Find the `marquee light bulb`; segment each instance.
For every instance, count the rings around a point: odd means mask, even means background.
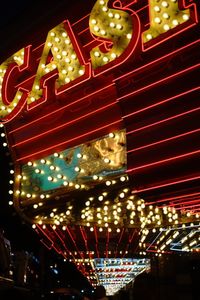
[[[108,10],[108,9],[105,5],[103,8],[102,6],[102,11],[107,12]]]
[[[170,27],[168,24],[165,24],[163,27],[164,30],[167,31],[171,28]]]
[[[157,18],[154,18],[155,23],[159,23],[157,24],[161,23],[161,19],[159,17],[155,17]]]

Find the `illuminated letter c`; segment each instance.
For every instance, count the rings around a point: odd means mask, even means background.
[[[16,87],[19,76],[24,70],[28,68],[29,59],[30,51],[30,46],[20,50],[5,61],[0,67],[0,79],[1,83],[0,88],[0,118],[2,122],[7,122],[14,118],[22,109],[26,103],[26,100],[28,91],[22,88],[18,88]]]

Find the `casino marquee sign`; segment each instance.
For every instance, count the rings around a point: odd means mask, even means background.
[[[140,223],[140,218],[134,220],[134,214],[131,209],[128,215],[123,208],[123,202],[129,209],[135,200],[140,201],[138,192],[155,189],[159,186],[174,185],[175,177],[183,180],[177,173],[169,174],[163,169],[166,163],[193,156],[197,153],[196,144],[196,128],[192,120],[197,110],[196,101],[199,91],[199,12],[198,1],[186,0],[122,0],[118,1],[96,0],[89,9],[87,14],[72,22],[70,17],[47,32],[45,41],[41,44],[26,45],[0,64],[0,118],[5,130],[9,148],[15,165],[14,204],[17,210],[28,220],[34,223],[43,224],[65,225],[71,222],[87,225],[110,226],[131,226],[136,223]],[[180,125],[178,120],[175,135],[167,131],[175,125],[171,121],[184,115],[191,116],[191,122]],[[165,149],[165,143],[168,139],[176,144]],[[162,171],[162,175],[154,177],[146,173],[155,174],[156,170]],[[192,144],[175,137],[194,139]],[[195,177],[193,173],[187,176],[183,173],[185,181]],[[183,147],[176,147],[181,142],[188,145],[183,153]],[[151,149],[155,144],[159,147],[157,154]],[[180,98],[185,104],[180,106]],[[108,210],[112,210],[111,217]]]

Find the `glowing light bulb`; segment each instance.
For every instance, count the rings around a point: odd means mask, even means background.
[[[155,17],[157,18],[154,18],[155,23],[157,23],[157,24],[161,23],[161,19],[159,17]]]

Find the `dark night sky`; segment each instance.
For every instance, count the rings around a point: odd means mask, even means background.
[[[9,1],[5,1],[1,4],[0,17],[0,62],[2,62],[16,51],[27,45],[35,40],[41,39],[42,43],[46,38],[48,31],[65,19],[76,20],[81,17],[93,7],[95,0],[75,0],[71,1],[67,0],[34,0],[18,0],[11,4]],[[85,3],[81,10],[76,8],[81,1]]]

